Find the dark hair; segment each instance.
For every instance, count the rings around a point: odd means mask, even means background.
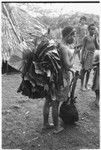
[[[62,37],[64,38],[70,34],[72,34],[73,28],[74,27],[69,26],[67,27],[65,27],[62,31]]]
[[[82,20],[88,21],[86,20],[88,19],[84,16],[83,15],[80,19],[80,23],[81,21]]]
[[[91,27],[95,27],[95,24],[93,23],[88,26],[88,31]]]

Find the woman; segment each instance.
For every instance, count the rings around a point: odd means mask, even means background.
[[[63,130],[63,128],[59,126],[58,116],[59,102],[62,101],[67,100],[69,90],[69,86],[70,78],[69,71],[70,69],[73,65],[74,55],[75,57],[74,50],[72,49],[70,49],[71,44],[73,44],[75,35],[75,32],[73,28],[71,27],[65,27],[62,31],[62,40],[60,44],[58,46],[58,51],[60,55],[61,61],[62,69],[61,71],[63,76],[63,80],[65,80],[66,86],[63,81],[63,84],[59,90],[55,90],[54,88],[54,84],[52,85],[54,90],[54,93],[52,99],[51,99],[50,95],[46,97],[46,98],[43,111],[43,119],[44,117],[43,129],[54,127],[55,127],[55,129],[54,133],[57,133]],[[50,101],[51,101],[52,110],[52,114],[53,124],[51,125],[49,124],[48,119],[49,115]]]
[[[99,49],[99,46],[96,39],[95,33],[96,29],[94,24],[90,24],[88,27],[88,29],[89,35],[84,38],[83,42],[83,46],[81,60],[82,67],[81,72],[81,90],[85,90],[89,89],[88,84],[90,73],[92,68],[92,64],[93,60],[94,52],[96,49]],[[84,79],[86,73],[86,77],[85,86],[84,83]]]

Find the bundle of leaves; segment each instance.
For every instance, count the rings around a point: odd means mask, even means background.
[[[63,83],[63,79],[61,69],[61,59],[58,50],[57,46],[55,44],[48,40],[43,40],[38,46],[36,52],[36,53],[30,51],[26,53],[23,54],[23,61],[21,70],[22,74],[23,80],[27,78],[27,80],[29,80],[32,85],[32,89],[33,87],[34,84],[34,90],[33,95],[40,89],[37,88],[40,88],[42,92],[42,95],[40,95],[40,99],[41,98],[43,94],[45,96],[44,92],[46,93],[50,93],[51,96],[54,90],[58,90]],[[22,91],[25,89],[23,88],[21,91]],[[23,95],[23,92],[22,93]]]

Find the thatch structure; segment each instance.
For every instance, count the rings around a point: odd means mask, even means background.
[[[21,44],[24,40],[25,41],[27,45],[31,50],[34,49],[35,45],[35,39],[38,38],[42,37],[43,34],[45,34],[46,30],[45,26],[41,24],[38,20],[31,16],[25,11],[21,9],[18,7],[10,7],[10,5],[9,3],[3,6],[2,4],[2,37],[1,36],[2,42],[2,58],[3,60],[7,60],[9,64],[16,68],[16,62],[18,68],[18,62],[19,64],[22,55],[21,48]],[[4,8],[6,8],[7,12],[6,13]]]

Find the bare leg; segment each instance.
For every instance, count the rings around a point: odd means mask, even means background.
[[[85,74],[85,70],[83,68],[81,71],[81,90],[84,90],[83,86]]]
[[[49,124],[49,119],[48,121],[49,117],[50,105],[49,101],[50,103],[50,96],[47,96],[44,104],[43,111],[43,129],[53,128],[52,127],[54,126],[52,125]]]
[[[86,78],[85,88],[88,89],[90,88],[88,88],[88,84],[90,73],[90,71],[87,71]]]
[[[56,100],[52,102],[52,115],[53,121],[55,128],[55,129],[54,133],[58,133],[62,131],[63,129],[63,128],[59,126],[58,113],[59,102]]]
[[[99,90],[97,90],[95,91],[96,97],[95,103],[98,107],[99,105],[99,97],[100,95]]]
[[[80,51],[78,51],[78,57],[80,61]]]
[[[55,127],[58,126],[58,110],[59,102],[56,100],[52,102],[52,116],[53,122]]]
[[[8,74],[8,62],[6,60],[6,74]]]

